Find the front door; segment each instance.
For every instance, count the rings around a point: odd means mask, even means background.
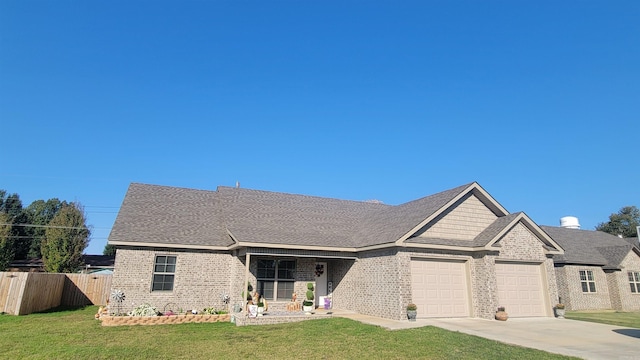
[[[320,307],[324,307],[324,298],[328,295],[327,288],[327,262],[317,262],[315,271],[316,279],[316,287],[315,302],[316,306]]]

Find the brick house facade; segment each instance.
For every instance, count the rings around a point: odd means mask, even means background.
[[[636,286],[640,281],[640,250],[636,245],[615,236],[601,232],[557,227],[541,226],[551,236],[565,249],[565,253],[553,256],[556,272],[559,295],[568,310],[597,310],[612,309],[622,311],[640,311],[640,290]],[[637,273],[639,281],[634,280]],[[633,282],[629,277],[635,277]]]
[[[308,282],[314,284],[316,295],[331,298],[332,307],[392,319],[406,319],[406,307],[410,302],[418,304],[418,317],[475,317],[492,319],[498,306],[505,306],[512,316],[552,316],[552,309],[560,292],[552,257],[564,255],[564,249],[524,213],[509,213],[477,183],[471,183],[400,205],[394,206],[377,203],[349,201],[235,188],[219,187],[215,192],[139,184],[131,184],[109,238],[109,244],[116,245],[117,251],[112,287],[126,294],[123,310],[127,311],[142,303],[148,303],[162,310],[166,306],[185,309],[223,308],[223,295],[231,296],[230,307],[244,305],[248,283],[262,292],[272,309],[285,311],[294,292],[300,301],[306,292]],[[623,282],[622,278],[612,278],[610,282]]]

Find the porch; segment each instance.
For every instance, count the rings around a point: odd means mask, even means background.
[[[231,320],[237,326],[260,325],[268,325],[286,323],[332,318],[334,315],[338,316],[347,312],[338,310],[337,311],[321,309],[320,308],[315,310],[310,314],[300,311],[293,312],[289,311],[269,311],[260,316],[253,317],[248,315],[245,311],[238,313],[232,315]]]
[[[273,318],[301,321],[309,317],[331,317],[331,309],[338,307],[349,309],[349,294],[353,292],[344,281],[356,260],[355,254],[331,251],[258,248],[248,248],[243,252],[236,255],[241,264],[243,279],[234,282],[232,291],[243,294],[242,305],[242,312],[236,316],[240,323],[273,323],[286,322]],[[255,317],[247,316],[248,305],[257,301],[264,301],[267,312],[265,316]],[[314,315],[306,315],[301,309],[309,291],[309,286],[312,287]]]

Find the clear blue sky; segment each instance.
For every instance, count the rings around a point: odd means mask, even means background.
[[[524,211],[538,224],[557,225],[561,216],[579,216],[583,228],[592,229],[626,204],[640,206],[638,141],[640,126],[640,1],[100,1],[0,1],[0,6],[0,188],[20,195],[26,207],[32,200],[56,198],[84,203],[94,234],[86,253],[101,253],[129,183],[136,182],[214,190],[218,185],[234,186],[237,181],[246,188],[359,200],[377,199],[389,204],[398,204],[476,180],[510,212]]]

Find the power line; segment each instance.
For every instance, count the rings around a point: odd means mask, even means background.
[[[5,224],[0,224],[0,226],[6,225],[13,226],[31,227],[44,228],[51,228],[70,229],[79,229],[77,230],[90,229],[86,226],[78,227],[62,226],[46,225],[26,224],[17,224],[3,223]]]
[[[11,236],[7,236],[7,238],[12,239],[37,239],[35,238],[43,239],[47,237],[45,236],[35,236],[13,235],[9,235]],[[106,237],[95,237],[91,236],[91,240],[102,240],[109,239]]]

